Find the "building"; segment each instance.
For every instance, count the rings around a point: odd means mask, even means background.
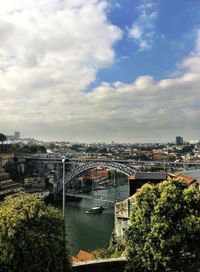
[[[16,131],[15,130],[14,137],[15,140],[19,140],[20,138],[20,132]]]
[[[32,178],[25,178],[24,181],[24,189],[26,193],[35,194],[40,197],[41,197],[45,198],[49,196],[50,192],[49,193],[49,189],[46,188],[46,179],[42,177],[36,177]]]
[[[177,136],[176,139],[176,145],[183,145],[183,137],[179,136]]]
[[[0,144],[0,153],[6,154],[11,153],[11,145],[9,144]]]
[[[16,141],[20,140],[20,132],[19,131],[15,131],[13,135],[6,135],[7,141]]]
[[[131,196],[140,188],[146,183],[148,182],[150,183],[157,184],[160,182],[164,181],[168,177],[167,173],[161,172],[137,172],[135,176],[133,176],[129,177],[129,196]]]
[[[84,250],[79,250],[78,254],[74,257],[75,256],[71,256],[71,263],[77,263],[81,262],[90,261],[95,259],[95,254],[90,252],[82,251]]]
[[[184,180],[184,181],[190,185],[194,186],[195,187],[200,190],[200,180],[196,178],[194,178],[185,174],[181,173],[177,174],[174,175],[172,173],[170,176],[175,178]]]
[[[22,186],[22,185],[17,182],[16,182],[9,178],[9,174],[5,172],[6,171],[2,168],[0,168],[0,200],[2,200],[5,196],[19,192],[24,190]]]
[[[107,179],[109,170],[105,169],[91,169],[93,170],[89,170],[86,175],[82,176],[80,176],[77,178],[77,182],[80,187],[88,187],[88,183],[89,185],[89,187],[93,184],[101,182]],[[90,181],[89,183],[87,182]]]
[[[179,174],[171,174],[161,173],[157,172],[159,173],[139,173],[135,177],[131,177],[129,178],[130,186],[131,193],[133,193],[129,198],[125,200],[120,202],[116,202],[115,206],[115,210],[114,235],[114,240],[115,240],[122,243],[124,242],[125,235],[125,231],[130,223],[130,216],[131,208],[134,203],[134,199],[135,197],[134,193],[144,184],[148,182],[156,184],[165,180],[169,178],[175,178],[184,180],[187,183],[192,186],[194,186],[200,190],[200,181],[189,176],[181,173]],[[152,180],[152,178],[155,178],[155,181]],[[134,182],[136,182],[135,186]]]
[[[115,208],[115,212],[114,210],[115,215],[114,224],[114,235],[113,239],[119,242],[123,242],[125,237],[125,231],[130,223],[130,214],[131,208],[134,202],[134,195],[123,201],[117,202],[116,201]]]
[[[129,179],[129,193],[130,197],[125,200],[120,202],[116,202],[115,207],[115,213],[114,234],[114,240],[116,240],[119,242],[123,242],[124,240],[125,235],[125,231],[130,222],[130,214],[131,208],[134,202],[134,195],[140,187],[141,188],[144,184],[148,183],[157,184],[165,180],[169,177],[167,173],[161,172],[139,172],[134,176],[130,176]]]
[[[14,136],[12,135],[6,135],[6,140],[9,141],[13,141],[14,140]]]

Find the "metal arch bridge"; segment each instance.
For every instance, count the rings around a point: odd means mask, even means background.
[[[155,161],[149,160],[151,161],[131,160],[133,159],[129,160],[111,159],[113,160],[107,159],[70,159],[65,163],[75,164],[79,164],[91,162],[99,163],[100,162],[115,162],[121,164],[129,164],[135,166],[155,166],[172,167],[176,167],[193,166],[200,167],[200,162],[190,161],[186,162],[182,162],[160,161]],[[60,157],[56,157],[54,156],[50,157],[30,156],[26,156],[25,158],[26,160],[37,161],[43,163],[56,163],[61,164],[62,162],[62,158]]]
[[[83,163],[80,165],[74,167],[71,171],[66,174],[65,179],[65,184],[70,184],[71,181],[82,173],[88,170],[98,167],[102,167],[112,169],[122,173],[127,176],[131,176],[136,174],[136,169],[130,167],[124,164],[118,162],[112,161],[90,161]],[[62,188],[63,184],[62,178],[58,183],[57,187],[57,191],[60,192]]]

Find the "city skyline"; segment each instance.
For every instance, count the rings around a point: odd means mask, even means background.
[[[53,140],[45,141],[43,139],[39,139],[32,135],[32,137],[26,137],[26,135],[21,135],[21,131],[15,131],[12,133],[11,131],[10,135],[4,135],[7,137],[6,142],[11,143],[14,141],[15,142],[19,142],[21,143],[29,141],[38,142],[45,142],[43,143],[53,142],[57,143],[62,142],[73,144],[98,144],[112,144],[110,145],[119,144],[131,145],[138,144],[162,144],[174,144],[178,145],[191,144],[195,144],[200,143],[200,139],[195,139],[187,138],[189,137],[184,138],[181,136],[175,136],[175,138],[173,139],[167,139],[167,141],[165,142],[158,141],[146,142],[137,141],[137,142],[132,141],[126,142],[118,142],[113,139],[110,142],[106,141],[108,142],[103,141],[99,142],[92,141],[92,142],[70,141],[69,141],[66,139],[62,141]],[[180,142],[181,140],[181,144]]]
[[[128,0],[87,0],[62,0],[39,1],[9,0],[1,4],[0,17],[0,33],[2,40],[0,47],[0,98],[1,114],[0,131],[6,134],[19,128],[24,136],[45,140],[60,140],[79,142],[109,142],[113,140],[117,142],[166,142],[180,134],[184,139],[200,139],[199,119],[200,115],[199,103],[200,99],[200,2],[195,0],[191,1],[181,0],[172,1]]]

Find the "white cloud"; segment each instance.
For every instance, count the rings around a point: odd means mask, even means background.
[[[153,42],[155,35],[155,22],[158,15],[158,8],[156,2],[154,2],[147,0],[145,0],[137,7],[139,15],[136,21],[135,21],[130,29],[128,29],[128,33],[129,37],[133,39],[137,44],[139,48],[140,51],[144,51],[148,50],[152,48]]]
[[[85,89],[87,85],[94,81],[98,70],[108,66],[115,61],[115,57],[113,46],[121,37],[122,33],[120,29],[108,22],[106,14],[107,2],[100,0],[63,0],[65,1],[53,0],[48,1],[42,0],[29,1],[21,0],[9,0],[1,3],[0,18],[0,35],[2,39],[0,46],[0,88],[2,116],[1,129],[6,129],[8,123],[11,129],[17,126],[19,128],[28,124],[41,122],[50,123],[56,120],[73,119],[71,111],[79,112],[75,106],[82,97],[81,90]]]
[[[94,134],[99,135],[99,139],[103,139],[103,137],[120,141],[161,141],[174,140],[176,135],[182,135],[187,138],[200,138],[200,130],[199,126],[200,112],[199,106],[200,100],[200,94],[199,90],[200,82],[200,59],[199,34],[196,50],[183,60],[179,67],[184,70],[180,76],[164,79],[158,81],[149,76],[143,76],[139,77],[131,84],[126,84],[122,82],[117,82],[113,84],[104,83],[87,94],[88,104],[90,108],[85,126],[89,129],[90,125],[96,128]],[[95,127],[94,120],[99,124]]]
[[[122,82],[108,83],[103,83],[89,92],[84,92],[85,88],[95,80],[97,71],[103,67],[107,67],[115,61],[113,46],[121,37],[121,31],[107,20],[106,13],[107,1],[90,0],[62,1],[62,6],[58,0],[44,1],[7,0],[1,5],[0,16],[0,34],[4,41],[0,43],[0,102],[1,114],[0,131],[9,134],[16,129],[21,131],[24,136],[33,136],[45,139],[76,140],[89,142],[94,140],[107,141],[115,140],[120,141],[149,141],[174,139],[177,134],[193,138],[199,138],[200,132],[199,126],[200,112],[199,108],[200,96],[199,90],[200,82],[200,35],[197,39],[196,51],[192,52],[180,65],[182,73],[175,77],[157,81],[148,75],[139,77],[131,84],[126,84]],[[49,5],[44,7],[45,2]],[[136,31],[135,35],[139,35]]]
[[[143,34],[143,28],[141,26],[134,24],[133,26],[129,31],[130,38],[131,36],[132,38],[137,40],[141,39],[141,38]]]

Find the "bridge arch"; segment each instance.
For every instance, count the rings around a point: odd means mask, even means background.
[[[131,176],[136,174],[136,169],[130,167],[124,164],[118,162],[114,162],[110,161],[111,162],[105,161],[88,161],[90,162],[79,164],[79,165],[74,167],[71,171],[66,174],[65,179],[65,184],[70,184],[74,178],[78,177],[80,174],[88,170],[98,167],[102,167],[107,168],[113,170],[117,170],[115,171],[120,172],[127,176]],[[60,180],[57,188],[59,193],[62,189],[62,180]]]

